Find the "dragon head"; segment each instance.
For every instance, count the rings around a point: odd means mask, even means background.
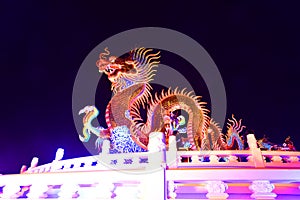
[[[96,65],[100,73],[105,73],[108,77],[112,84],[111,88],[115,93],[125,88],[130,84],[145,82],[149,82],[154,74],[152,68],[156,66],[160,62],[156,60],[159,58],[159,52],[155,54],[151,53],[152,49],[148,49],[142,48],[134,49],[127,53],[119,57],[113,56],[109,56],[110,54],[108,48],[105,48],[105,52],[99,54],[99,60],[97,60]]]

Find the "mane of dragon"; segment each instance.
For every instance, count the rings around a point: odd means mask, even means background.
[[[96,129],[91,125],[91,121],[96,118],[99,112],[95,107],[87,107],[90,109],[83,109],[80,113],[86,113],[84,120],[84,137],[81,136],[81,140],[85,142],[89,140],[90,132],[99,137],[98,140],[106,139],[112,136],[118,127],[128,127],[132,140],[142,148],[147,149],[149,134],[156,131],[165,132],[167,124],[164,119],[177,110],[185,110],[188,114],[187,131],[188,139],[192,149],[200,149],[203,137],[209,122],[209,118],[207,115],[208,110],[204,108],[204,103],[200,101],[200,97],[195,95],[191,92],[186,92],[185,89],[181,90],[177,89],[173,90],[170,89],[166,91],[162,90],[160,94],[156,93],[153,97],[151,93],[152,88],[149,83],[153,78],[159,63],[160,52],[155,53],[153,49],[140,48],[134,49],[128,53],[118,57],[113,56],[107,57],[111,54],[106,47],[104,54],[100,54],[99,59],[96,64],[100,72],[106,74],[111,82],[111,90],[115,93],[107,106],[105,116],[107,125],[107,129],[101,128]],[[140,107],[147,108],[147,120],[142,120],[140,113]]]

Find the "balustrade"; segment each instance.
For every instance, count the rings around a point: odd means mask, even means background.
[[[273,191],[277,184],[296,184],[300,182],[300,152],[282,151],[262,151],[254,145],[250,145],[250,150],[200,151],[181,151],[176,149],[175,137],[171,136],[169,140],[169,146],[167,150],[161,147],[162,138],[156,132],[158,139],[152,138],[153,143],[150,152],[123,154],[108,154],[109,141],[105,141],[103,152],[99,155],[66,160],[62,159],[62,149],[56,156],[53,162],[36,167],[38,159],[34,158],[28,170],[18,175],[0,175],[0,190],[1,198],[8,199],[20,197],[26,197],[30,199],[47,198],[57,198],[64,199],[69,198],[120,199],[124,194],[128,194],[131,199],[158,199],[165,195],[170,199],[181,199],[182,185],[186,188],[201,184],[206,186],[201,190],[208,199],[226,199],[232,190],[232,183],[250,184],[249,191],[253,191],[251,198],[257,199],[264,198],[277,198]],[[250,137],[250,143],[254,139]]]

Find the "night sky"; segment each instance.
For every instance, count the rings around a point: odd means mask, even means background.
[[[166,4],[147,2],[148,6],[127,1],[119,5],[116,1],[111,4],[95,3],[79,3],[75,1],[54,2],[30,1],[1,1],[0,6],[0,67],[1,108],[0,115],[0,174],[17,173],[23,164],[30,165],[31,157],[38,156],[41,165],[53,161],[57,147],[65,148],[65,158],[71,158],[90,155],[78,138],[72,115],[72,89],[80,65],[91,50],[104,40],[111,36],[126,30],[141,27],[163,27],[179,31],[191,37],[204,47],[218,67],[223,79],[227,96],[227,117],[234,113],[237,118],[242,118],[248,129],[253,129],[258,139],[265,133],[274,143],[282,143],[287,135],[291,135],[296,147],[300,149],[299,122],[299,105],[300,47],[299,4],[281,1],[266,1],[255,3],[248,1],[224,1],[195,4],[185,4],[183,0],[177,3]],[[166,62],[176,69],[176,55],[168,55],[175,58]],[[210,102],[208,96],[203,96],[203,100]],[[97,71],[96,66],[91,66],[91,70]],[[101,105],[101,98],[97,97],[98,104]],[[185,74],[190,73],[182,68]]]

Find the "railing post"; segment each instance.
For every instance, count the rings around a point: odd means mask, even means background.
[[[49,189],[48,186],[42,183],[35,183],[30,186],[29,193],[27,195],[28,198],[31,199],[37,199],[42,198],[40,199],[44,198],[43,199],[47,197],[47,194],[45,194],[48,190]]]
[[[148,149],[149,155],[149,161],[151,165],[155,165],[160,166],[166,163],[166,156],[165,154],[166,150],[164,140],[164,133],[160,132],[152,132],[151,134],[150,132],[149,139]],[[159,153],[159,157],[158,155]]]
[[[3,191],[2,198],[7,199],[15,199],[19,196],[17,196],[17,192],[21,191],[20,190],[20,186],[16,184],[10,184],[12,183],[5,185],[3,189]]]
[[[254,134],[248,134],[247,137],[248,144],[251,151],[252,157],[252,159],[256,168],[264,168],[265,166],[264,161],[260,148],[257,147],[257,142],[255,137]]]
[[[110,141],[108,140],[104,140],[103,143],[102,147],[102,151],[101,154],[109,154],[110,150]]]
[[[115,186],[111,180],[101,180],[94,189],[95,190],[91,193],[95,194],[92,196],[95,197],[99,199],[111,199],[111,198],[114,194],[114,192]],[[87,199],[89,198],[88,196]],[[91,196],[90,198],[92,198]]]
[[[102,146],[102,150],[99,154],[97,158],[97,160],[98,164],[96,165],[101,166],[105,166],[105,168],[107,167],[111,167],[111,156],[109,155],[110,153],[110,141],[108,140],[104,140]],[[121,164],[118,162],[115,163],[118,164],[113,166],[114,168],[119,166]],[[99,164],[101,163],[101,165],[98,165]]]
[[[167,199],[166,194],[167,185],[165,181],[165,170],[162,168],[161,168],[143,175],[145,176],[143,178],[142,176],[141,184],[142,184],[140,189],[143,189],[141,190],[139,195],[141,199],[146,200],[165,200]]]
[[[178,163],[176,162],[178,161],[177,156],[177,151],[176,140],[176,136],[169,136],[169,147],[167,153],[167,163],[168,167],[172,168],[176,168]]]
[[[51,172],[55,171],[60,170],[62,166],[61,163],[62,165],[61,161],[64,155],[64,149],[60,148],[58,148],[56,152],[55,158],[52,162],[51,167],[50,165],[50,170]]]
[[[177,189],[176,185],[173,180],[169,180],[168,179],[167,184],[165,187],[167,186],[168,190],[168,196],[167,194],[168,199],[176,199],[177,194],[176,193],[176,189]]]
[[[149,164],[151,167],[158,168],[146,175],[147,185],[150,187],[146,187],[147,189],[145,193],[146,194],[145,199],[166,199],[167,190],[166,187],[166,170],[167,160],[166,155],[165,134],[162,132],[152,132],[149,136],[149,142],[148,146],[149,156]]]
[[[60,192],[58,193],[59,199],[69,199],[76,198],[78,197],[78,193],[80,188],[79,185],[70,181],[68,182],[66,182],[61,185]]]

